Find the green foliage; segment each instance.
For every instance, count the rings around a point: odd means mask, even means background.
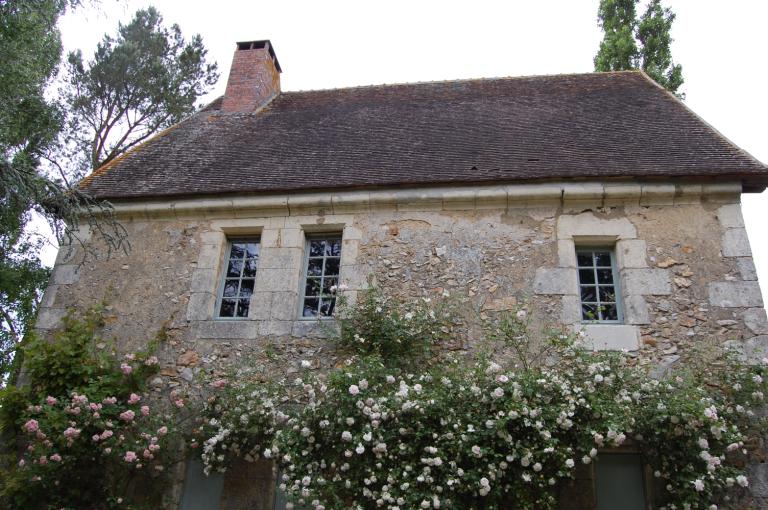
[[[750,410],[763,405],[767,371],[764,365],[748,365],[726,352],[698,358],[669,378],[655,379],[620,352],[588,352],[577,347],[578,337],[552,332],[545,344],[535,347],[527,313],[521,311],[488,323],[488,341],[502,347],[492,362],[456,358],[438,366],[421,365],[402,368],[373,352],[319,377],[309,370],[297,378],[264,385],[248,378],[246,368],[213,385],[221,392],[210,399],[206,411],[201,454],[207,470],[224,471],[234,458],[274,458],[282,471],[281,487],[294,502],[316,508],[443,508],[480,509],[492,508],[557,509],[557,486],[574,478],[577,465],[590,465],[603,453],[620,447],[641,453],[661,488],[653,503],[671,508],[726,508],[748,483],[743,471],[745,443],[766,431],[765,422]],[[382,307],[378,313],[390,316],[382,332],[395,339],[411,326],[399,320],[400,310]],[[379,304],[363,299],[357,304],[362,314]],[[359,322],[366,328],[371,319]]]
[[[675,94],[683,82],[682,67],[678,64],[674,64],[670,48],[672,40],[670,34],[671,27],[676,15],[668,8],[662,8],[660,0],[652,0],[637,25],[637,37],[641,45],[642,69],[658,83]]]
[[[31,329],[38,302],[49,273],[39,262],[37,253],[44,242],[28,230],[33,211],[48,220],[62,245],[76,241],[75,233],[81,224],[88,224],[105,240],[108,250],[125,248],[125,232],[112,218],[108,204],[91,200],[69,185],[66,171],[53,160],[64,116],[58,104],[46,98],[46,88],[56,72],[61,54],[60,35],[56,27],[59,18],[69,6],[78,4],[78,0],[7,0],[0,3],[0,118],[0,387],[12,376],[19,363],[12,363],[15,351]]]
[[[601,0],[598,10],[598,23],[605,33],[594,61],[596,71],[614,71],[636,69],[641,69],[663,87],[681,97],[677,91],[683,82],[681,65],[673,63],[670,46],[672,41],[670,32],[675,16],[669,8],[662,7],[661,0],[651,0],[646,10],[640,18],[636,19],[636,10],[637,0]]]
[[[53,342],[32,338],[24,347],[26,384],[21,387],[8,386],[0,394],[0,428],[5,444],[16,444],[19,450],[6,452],[3,470],[0,474],[0,507],[39,509],[48,508],[136,508],[131,503],[147,508],[156,508],[158,499],[167,485],[164,476],[168,462],[175,462],[176,435],[174,431],[172,413],[167,406],[144,393],[146,379],[157,371],[158,361],[153,354],[163,335],[149,342],[145,350],[118,359],[108,343],[98,334],[102,323],[101,309],[97,306],[80,316],[70,313],[64,320],[64,326]]]
[[[337,339],[340,346],[347,351],[363,356],[376,355],[393,364],[419,362],[430,352],[431,347],[439,344],[450,336],[453,314],[448,302],[431,303],[427,298],[408,302],[386,296],[377,288],[373,286],[359,294],[357,303],[353,306],[348,306],[342,290],[340,292],[337,319],[340,326],[340,334]]]
[[[206,63],[206,50],[199,35],[193,36],[189,42],[185,40],[178,25],[164,28],[162,17],[154,7],[139,10],[128,24],[119,26],[117,36],[105,35],[90,62],[84,64],[81,52],[69,53],[67,71],[68,76],[64,96],[70,110],[70,124],[68,130],[81,154],[88,155],[87,166],[93,169],[97,168],[193,112],[197,99],[208,91],[218,78],[215,64]]]

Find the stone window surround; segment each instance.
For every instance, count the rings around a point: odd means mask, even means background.
[[[187,319],[196,331],[196,336],[201,339],[251,339],[261,336],[323,336],[323,329],[318,321],[299,318],[298,314],[302,273],[307,234],[333,233],[342,235],[342,246],[340,280],[349,286],[348,297],[353,300],[358,290],[365,287],[356,263],[361,233],[352,224],[352,215],[314,215],[307,216],[214,220],[209,223],[209,230],[201,233],[197,266],[192,275],[187,313]],[[261,241],[259,262],[255,286],[248,317],[240,320],[220,320],[216,318],[215,307],[224,254],[228,237],[258,236]]]
[[[586,345],[596,350],[637,350],[640,346],[640,326],[650,322],[645,295],[671,295],[670,277],[666,269],[648,268],[646,242],[637,238],[637,230],[627,217],[601,218],[590,212],[571,215],[564,214],[558,218],[556,231],[558,263],[557,267],[544,267],[537,269],[534,282],[534,293],[542,295],[560,295],[562,307],[561,323],[575,330],[583,331]],[[576,256],[576,246],[614,246],[617,270],[619,277],[624,316],[624,324],[597,324],[583,323],[581,319]]]

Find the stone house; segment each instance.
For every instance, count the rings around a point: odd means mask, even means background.
[[[131,252],[79,267],[79,250],[61,251],[41,307],[38,328],[56,329],[66,309],[108,299],[108,328],[126,350],[140,345],[163,325],[170,332],[161,375],[151,383],[160,392],[190,386],[198,372],[220,370],[247,354],[259,358],[265,375],[292,373],[299,359],[310,359],[317,370],[334,365],[334,355],[324,341],[318,318],[333,313],[329,287],[345,282],[352,296],[373,276],[383,289],[399,295],[422,296],[431,293],[461,293],[479,315],[512,308],[525,299],[533,314],[583,330],[594,349],[625,349],[640,362],[669,368],[696,342],[729,341],[758,356],[768,349],[768,324],[740,208],[740,194],[762,192],[768,183],[768,168],[734,145],[641,72],[600,73],[407,84],[298,92],[280,92],[280,65],[269,41],[238,43],[224,97],[95,172],[81,183],[83,191],[110,201],[130,236]],[[280,508],[271,465],[255,463],[221,478],[202,480],[191,462],[169,504],[180,508]],[[753,482],[756,498],[768,496],[768,487]],[[632,465],[638,474],[639,499],[643,498],[641,467]],[[595,491],[589,490],[584,508],[594,507]],[[600,477],[587,472],[587,487]],[[754,480],[768,479],[759,466]]]

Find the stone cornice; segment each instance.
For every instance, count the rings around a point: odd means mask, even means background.
[[[283,194],[204,198],[183,198],[159,201],[130,201],[114,203],[114,211],[119,218],[223,218],[285,216],[315,214],[319,215],[362,213],[381,210],[424,211],[440,211],[476,210],[561,205],[567,208],[582,206],[603,207],[627,205],[675,205],[705,201],[722,202],[737,202],[743,189],[740,182],[706,183],[608,183],[587,181],[583,182],[561,182],[484,186],[431,187],[398,190],[380,190],[293,194]]]

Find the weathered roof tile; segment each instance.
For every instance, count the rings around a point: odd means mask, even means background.
[[[768,168],[721,136],[671,95],[638,71],[424,83],[282,93],[260,112],[245,114],[221,114],[219,100],[86,179],[81,185],[84,190],[102,198],[142,198],[181,195],[268,192],[462,183],[505,182],[571,178],[736,177],[757,188],[768,184]]]

